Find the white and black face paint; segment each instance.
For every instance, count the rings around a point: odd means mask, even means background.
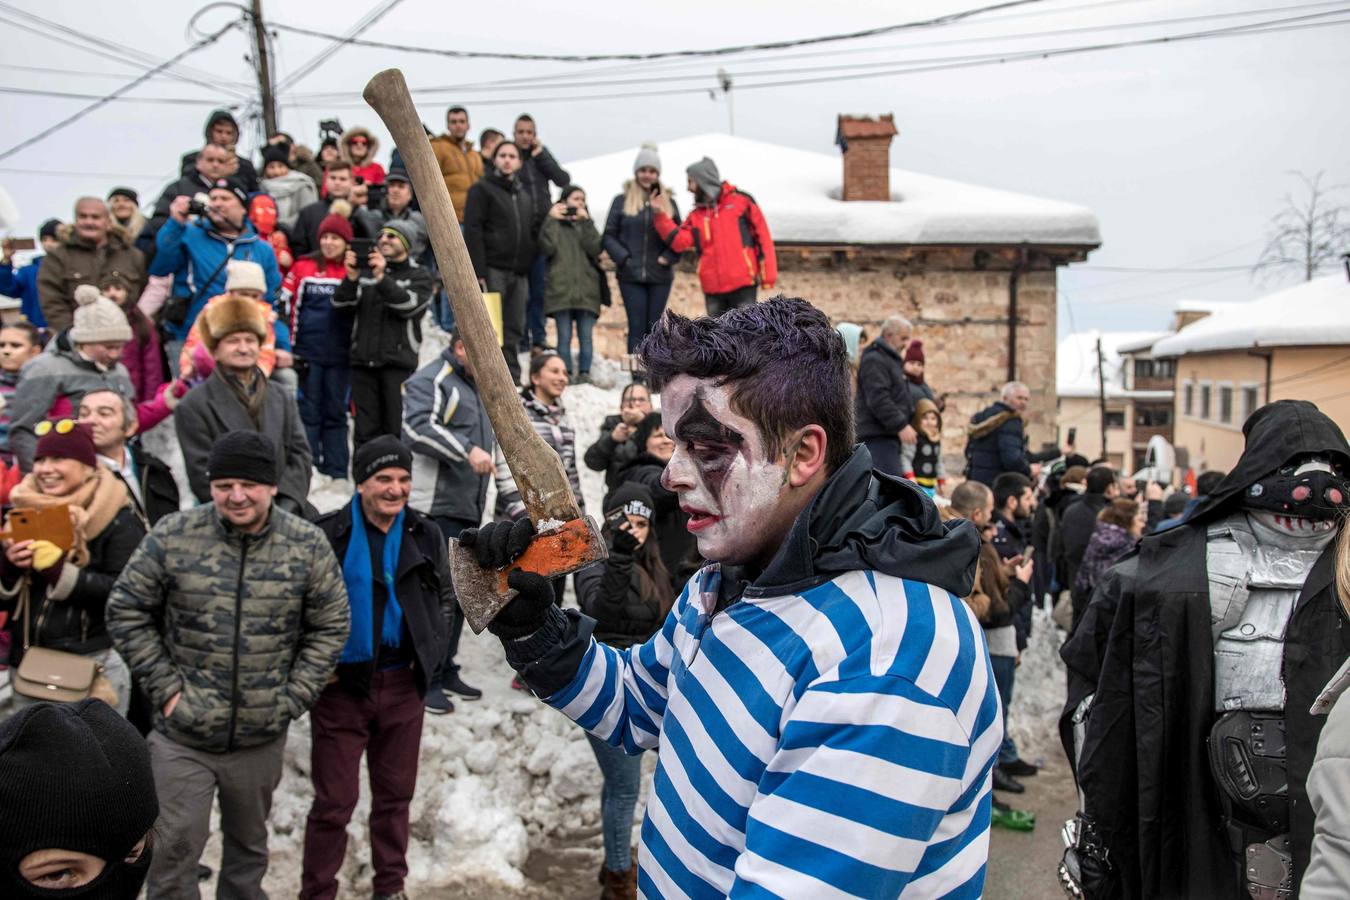
[[[688,530],[696,535],[699,551],[707,560],[737,564],[760,557],[775,510],[787,488],[782,457],[769,458],[763,435],[755,424],[731,409],[729,387],[717,385],[714,380],[677,376],[662,391],[662,417],[666,432],[675,440],[675,450],[662,476],[663,486],[679,495],[681,508],[689,515]]]

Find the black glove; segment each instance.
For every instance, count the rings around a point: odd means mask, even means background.
[[[549,606],[554,605],[554,594],[550,580],[538,574],[516,570],[508,574],[508,586],[517,592],[517,596],[504,607],[488,625],[488,630],[503,640],[512,640],[532,634],[544,624]],[[534,535],[534,525],[527,516],[513,522],[494,522],[477,529],[466,530],[457,537],[461,545],[473,550],[482,568],[502,569],[509,565],[525,551]]]
[[[618,555],[632,556],[640,544],[635,536],[628,530],[621,528],[614,530],[611,542],[611,550]]]

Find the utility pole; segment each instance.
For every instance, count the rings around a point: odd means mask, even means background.
[[[1099,336],[1096,341],[1096,347],[1098,379],[1101,448],[1100,455],[1102,459],[1108,458],[1107,449],[1107,418],[1105,384],[1104,362],[1101,337]]]
[[[721,88],[728,102],[729,124],[729,133],[734,135],[734,102],[732,94],[732,88],[733,84],[731,76],[723,69],[719,68],[717,74]]]
[[[251,16],[255,40],[255,68],[258,76],[261,98],[261,107],[265,130],[264,141],[278,130],[275,104],[261,0],[251,0]]]

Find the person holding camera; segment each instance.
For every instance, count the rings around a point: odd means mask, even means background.
[[[586,450],[583,459],[587,467],[594,471],[605,473],[606,491],[613,491],[621,482],[621,472],[638,456],[639,450],[633,436],[640,424],[653,410],[650,390],[645,383],[634,381],[625,386],[621,394],[620,413],[607,415],[602,422],[597,440]]]
[[[588,384],[593,353],[592,332],[605,298],[602,288],[603,272],[597,267],[602,240],[587,209],[585,192],[574,184],[563,189],[559,202],[551,206],[540,232],[539,250],[549,260],[545,296],[545,313],[554,319],[557,331],[557,350],[567,368],[569,376],[577,384]],[[572,333],[575,324],[580,354],[574,367],[571,353]]]
[[[654,522],[654,503],[650,492],[641,484],[629,483],[617,488],[609,499],[602,531],[610,554],[603,565],[592,566],[575,574],[575,586],[580,609],[596,620],[593,633],[596,640],[622,651],[647,641],[657,632],[669,613],[675,594],[670,574],[663,563]],[[630,847],[632,823],[640,785],[642,759],[587,733],[603,777],[601,804],[604,858],[599,876],[604,889],[602,898],[625,898],[635,896],[636,870]]]
[[[168,333],[165,350],[175,376],[182,346],[197,316],[210,298],[225,291],[227,279],[227,264],[232,259],[253,261],[261,266],[265,275],[266,299],[274,298],[282,280],[275,255],[270,243],[260,237],[246,215],[248,196],[244,186],[234,178],[219,178],[212,184],[205,204],[185,195],[176,196],[169,208],[170,219],[156,234],[156,252],[149,271],[150,276],[173,275],[172,295],[162,311],[162,321]]]
[[[677,226],[682,220],[670,190],[660,184],[661,162],[656,144],[643,144],[634,162],[634,177],[623,185],[623,191],[613,199],[603,232],[603,246],[616,268],[617,279],[628,322],[627,351],[630,355],[638,353],[638,346],[664,312],[674,279],[673,265],[679,257],[663,239],[653,239],[653,198],[663,197],[669,205],[671,219]]]

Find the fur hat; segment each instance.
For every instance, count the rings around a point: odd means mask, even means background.
[[[84,283],[75,289],[74,296],[77,306],[73,315],[73,324],[69,333],[72,344],[110,342],[126,342],[131,340],[133,335],[125,313],[113,300],[102,295],[96,286]]]
[[[657,145],[649,142],[643,142],[633,164],[634,173],[643,168],[648,167],[656,169],[659,174],[661,170],[661,162]]]
[[[231,259],[227,264],[227,280],[225,288],[226,292],[232,292],[236,290],[255,290],[265,295],[267,291],[264,269],[258,263],[247,260],[237,260]]]
[[[213,353],[221,340],[230,334],[242,331],[253,332],[261,341],[266,339],[269,325],[266,314],[259,301],[225,295],[208,303],[199,316],[202,343]]]

